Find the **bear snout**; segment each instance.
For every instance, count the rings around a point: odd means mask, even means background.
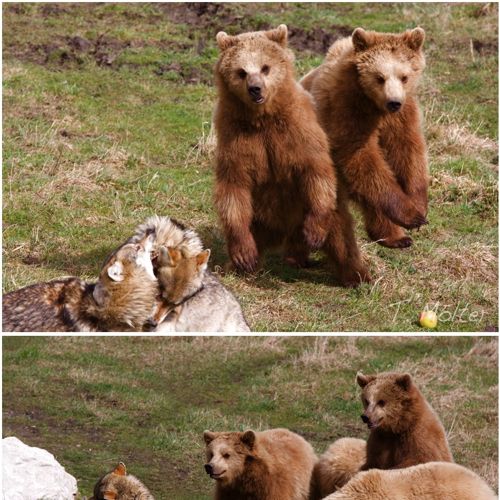
[[[210,464],[208,463],[204,465],[205,470],[207,474],[212,475],[213,473],[213,466]]]
[[[363,423],[368,424],[369,424],[370,420],[369,417],[364,414],[363,415],[362,413],[361,418],[363,422]]]
[[[255,103],[259,104],[264,101],[264,97],[262,93],[264,89],[264,83],[260,75],[250,75],[247,79],[247,90],[251,98]]]
[[[401,107],[402,103],[399,101],[391,100],[393,101],[388,101],[386,105],[387,109],[392,113],[397,112]]]

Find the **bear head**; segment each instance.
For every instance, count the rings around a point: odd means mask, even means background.
[[[293,70],[293,55],[287,48],[287,26],[283,24],[274,30],[245,33],[233,37],[223,32],[219,32],[216,37],[217,43],[221,53],[216,68],[216,76],[219,84],[245,104],[252,108],[259,107],[271,101],[287,79],[294,79]]]
[[[419,393],[409,374],[388,372],[375,375],[364,375],[359,371],[355,380],[362,389],[361,397],[364,410],[361,418],[370,430],[378,429],[394,433],[400,433],[406,430],[415,423],[419,409]]]
[[[422,48],[426,34],[422,28],[408,30],[401,34],[390,34],[367,31],[358,27],[352,34],[352,41],[354,53],[354,60],[359,76],[359,82],[365,94],[384,112],[395,113],[404,107],[405,99],[415,91],[420,76],[425,66],[425,61]]]
[[[234,484],[244,473],[247,466],[255,459],[256,445],[256,433],[250,429],[244,432],[215,432],[205,431],[203,435],[206,446],[206,454],[207,462],[204,467],[207,473],[213,479],[223,485]]]

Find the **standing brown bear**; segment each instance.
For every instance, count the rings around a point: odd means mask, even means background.
[[[214,117],[217,136],[215,202],[223,227],[231,260],[237,269],[248,272],[254,271],[264,250],[271,247],[284,246],[286,261],[297,266],[307,266],[309,250],[323,248],[336,268],[338,278],[343,285],[352,286],[369,280],[369,275],[362,262],[353,232],[353,223],[344,198],[336,195],[337,184],[326,135],[318,123],[310,95],[295,82],[292,53],[287,49],[287,27],[281,24],[277,29],[230,36],[223,32],[217,33],[217,42],[221,52],[215,71],[219,97]]]
[[[323,64],[304,77],[301,83],[314,97],[320,122],[329,137],[333,161],[339,170],[351,197],[361,205],[369,238],[387,247],[402,248],[410,246],[413,240],[402,230],[417,228],[426,223],[428,186],[429,182],[425,141],[422,133],[420,112],[415,95],[417,84],[425,65],[423,52],[424,32],[420,27],[400,34],[379,33],[356,28],[351,38],[341,39],[332,45]]]
[[[206,472],[216,481],[215,500],[308,500],[312,469],[317,458],[311,445],[300,436],[286,429],[272,429],[260,432],[249,430],[242,432],[203,432],[206,445],[207,462],[205,466]]]

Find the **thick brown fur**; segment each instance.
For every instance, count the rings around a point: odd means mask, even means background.
[[[325,500],[462,500],[494,500],[498,498],[490,487],[476,474],[462,466],[455,464],[443,462],[430,462],[398,470],[372,470],[360,473],[339,491],[325,498]]]
[[[449,448],[444,428],[437,415],[416,386],[409,374],[387,372],[368,376],[358,373],[356,380],[362,389],[362,401],[365,410],[363,416],[371,430],[367,443],[367,452],[366,461],[360,469],[365,470],[373,468],[385,469],[402,468],[431,461],[454,461]]]
[[[337,185],[335,173],[329,153],[327,138],[318,123],[310,96],[295,81],[291,53],[287,48],[287,28],[282,25],[275,30],[230,36],[222,32],[216,36],[221,53],[215,72],[219,96],[214,118],[217,135],[215,202],[225,234],[229,254],[233,264],[239,270],[250,272],[255,270],[264,251],[269,248],[283,246],[287,262],[300,266],[307,266],[309,250],[323,248],[336,269],[340,282],[345,285],[355,285],[370,278],[361,260],[353,231],[353,223],[347,208],[346,197],[336,197]]]
[[[94,496],[89,500],[154,500],[153,496],[142,482],[134,476],[127,474],[125,465],[121,461],[115,468],[115,469],[98,480],[94,488]]]
[[[453,458],[449,448],[444,428],[435,412],[414,383],[409,374],[388,372],[375,375],[357,374],[356,380],[362,389],[362,400],[364,408],[362,419],[370,429],[370,434],[365,446],[362,440],[354,439],[347,441],[343,439],[333,443],[325,454],[320,457],[315,477],[318,490],[324,495],[334,492],[349,481],[349,470],[355,476],[358,470],[381,469],[398,469],[432,461],[453,462]]]
[[[67,332],[80,331],[140,331],[151,314],[156,303],[156,297],[159,291],[157,281],[152,272],[152,265],[148,271],[137,262],[138,255],[144,254],[145,261],[149,258],[149,252],[140,243],[123,245],[110,256],[104,264],[97,283],[87,283],[75,277],[31,285],[4,295],[2,301],[2,325],[4,331]],[[109,269],[118,270],[119,274],[112,274],[115,279],[110,276]]]
[[[207,462],[205,469],[216,481],[215,500],[308,500],[311,475],[316,457],[310,444],[301,437],[285,429],[273,429],[261,432],[246,431],[242,432],[213,432],[205,431],[204,438],[206,444]]]
[[[301,83],[313,95],[320,123],[328,135],[333,160],[350,196],[361,205],[369,237],[385,246],[401,248],[411,246],[412,240],[403,229],[417,228],[426,223],[427,208],[428,174],[425,142],[421,128],[421,117],[415,94],[418,80],[425,64],[422,48],[424,33],[420,27],[400,34],[367,32],[359,28],[354,31],[352,38],[342,39],[333,44],[323,64],[305,76]]]
[[[364,463],[366,459],[366,441],[362,439],[352,438],[341,438],[331,444],[325,453],[321,455],[313,470],[310,500],[319,500],[343,486],[355,475],[359,472],[360,465]]]

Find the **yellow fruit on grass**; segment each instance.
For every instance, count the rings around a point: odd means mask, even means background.
[[[435,312],[431,310],[426,310],[420,313],[419,322],[422,327],[428,328],[432,329],[436,327],[438,321],[437,316]]]

